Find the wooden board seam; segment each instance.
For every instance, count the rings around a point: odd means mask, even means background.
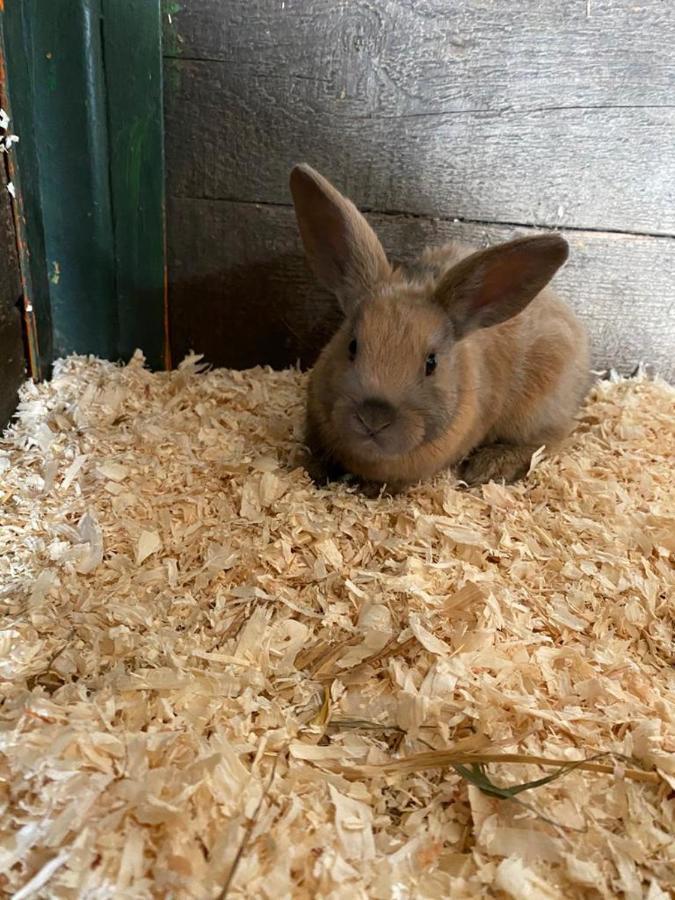
[[[604,228],[581,227],[558,223],[554,225],[540,222],[525,222],[491,219],[475,219],[459,216],[440,216],[395,209],[382,209],[359,206],[360,211],[368,215],[378,215],[413,219],[490,227],[497,226],[516,228],[540,229],[567,232],[651,238],[669,241],[675,239],[675,233],[660,233]],[[268,207],[276,209],[291,209],[293,204],[268,201],[239,199],[232,197],[218,197],[186,195],[170,193],[170,200],[237,204],[258,207]]]

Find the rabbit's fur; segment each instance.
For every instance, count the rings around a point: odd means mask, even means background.
[[[557,234],[526,237],[479,252],[454,243],[424,253],[413,274],[391,265],[375,233],[353,204],[307,164],[294,167],[290,182],[300,232],[310,265],[319,279],[335,294],[345,314],[345,321],[322,352],[309,378],[306,439],[315,461],[328,473],[349,472],[366,481],[395,489],[429,477],[445,467],[460,463],[459,476],[470,483],[494,479],[514,480],[527,472],[533,452],[542,445],[553,446],[567,435],[590,382],[586,331],[571,310],[545,286],[568,256],[568,244]]]

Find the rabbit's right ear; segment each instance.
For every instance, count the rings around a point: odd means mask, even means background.
[[[322,176],[305,163],[294,167],[290,176],[290,186],[301,238],[311,267],[318,279],[336,295],[345,313],[350,314],[375,286],[390,275],[391,268],[381,244],[370,226],[351,201],[344,197]]]

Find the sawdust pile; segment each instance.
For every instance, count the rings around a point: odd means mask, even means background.
[[[346,485],[317,491],[293,462],[301,433],[303,376],[294,371],[202,372],[196,357],[171,374],[149,374],[138,356],[126,368],[79,357],[61,363],[51,384],[24,387],[19,421],[0,445],[0,890],[15,897],[270,897],[390,898],[475,897],[487,891],[517,898],[592,897],[664,898],[674,889],[675,707],[673,685],[675,391],[663,383],[644,380],[599,384],[572,441],[559,459],[541,461],[526,485],[460,491],[449,474],[394,499],[365,500]],[[434,751],[481,755],[516,754],[573,760],[605,753],[592,772],[577,769],[512,801],[486,794]],[[495,785],[514,785],[551,773],[551,768],[502,761],[484,770]]]

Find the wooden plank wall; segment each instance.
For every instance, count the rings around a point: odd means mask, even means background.
[[[585,318],[592,333],[595,365],[630,371],[643,359],[671,378],[675,372],[675,4],[653,0],[523,0],[519,4],[479,0],[184,0],[164,6],[166,159],[167,164],[169,303],[174,360],[193,348],[220,365],[310,363],[338,320],[334,302],[317,288],[303,261],[288,192],[288,168],[305,159],[323,172],[368,212],[393,259],[410,259],[428,243],[455,237],[481,245],[535,229],[560,228],[572,244],[572,259],[557,278],[556,285]]]

